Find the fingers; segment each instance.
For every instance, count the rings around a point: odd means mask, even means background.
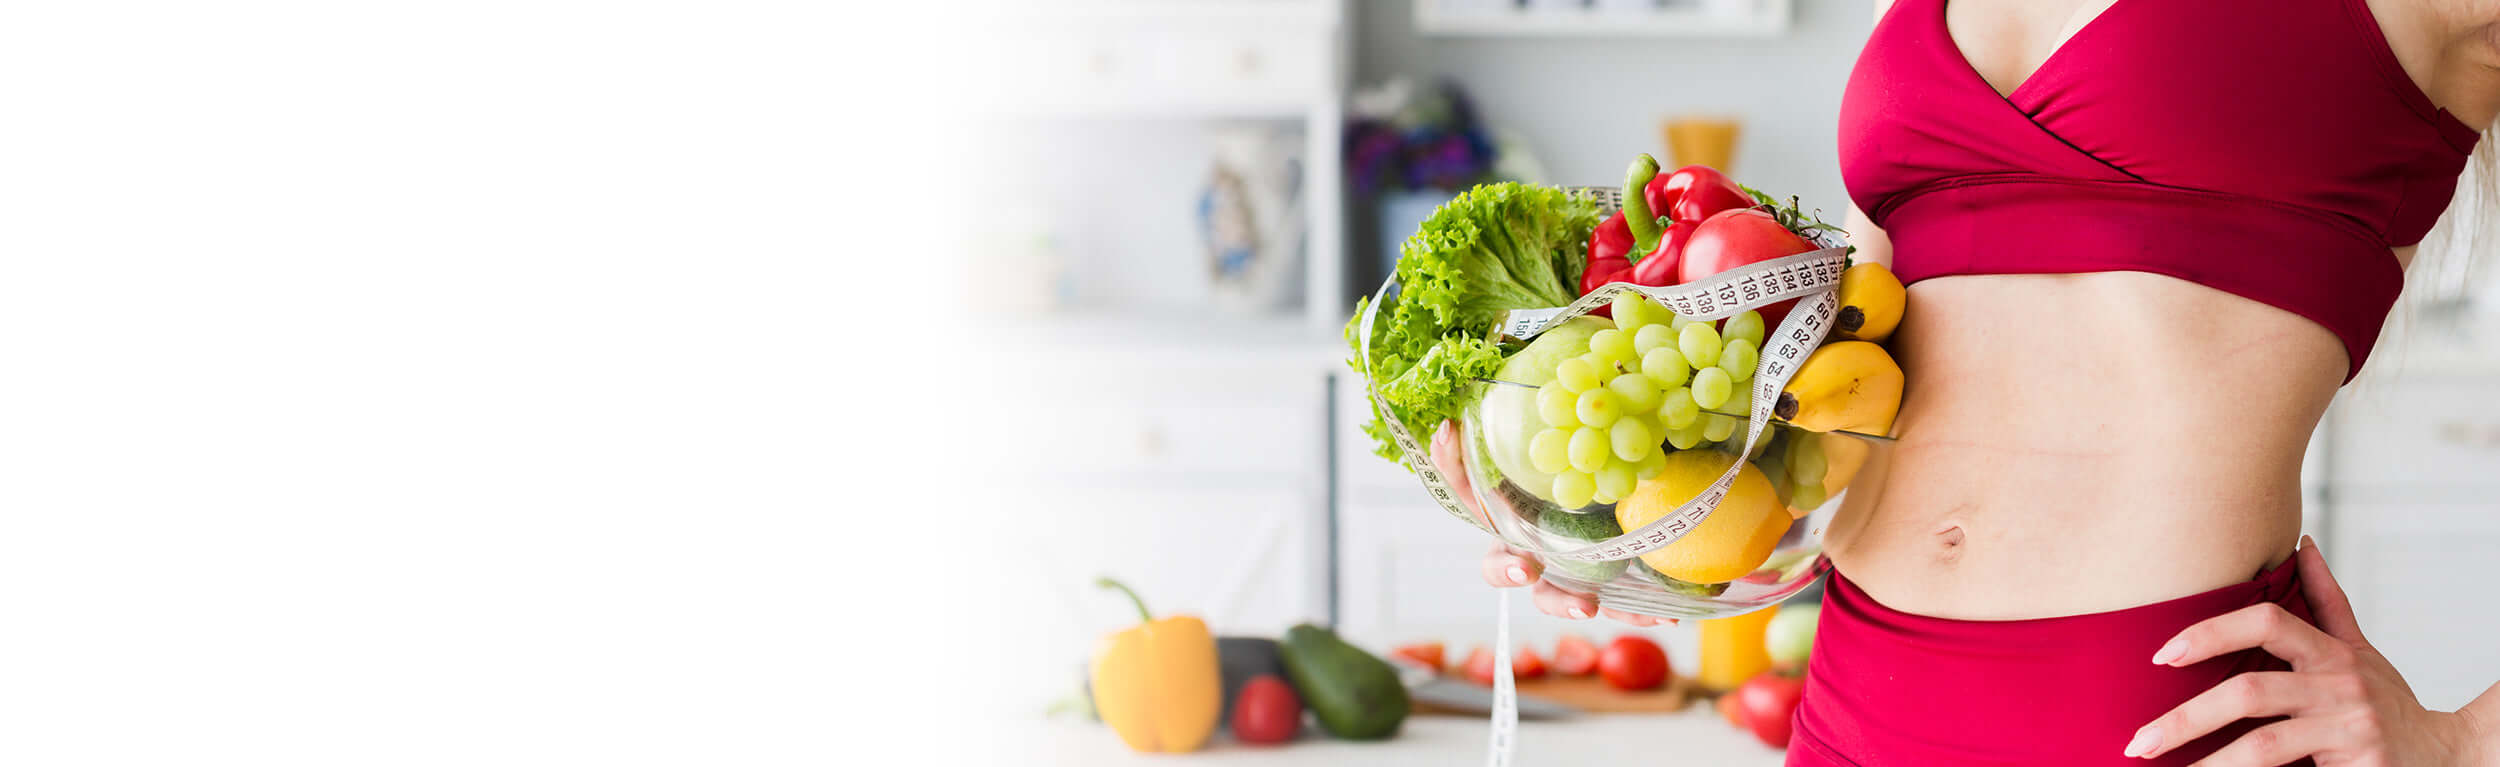
[[[2238,674],[2188,700],[2140,729],[2125,749],[2128,756],[2154,757],[2241,719],[2292,715],[2344,700],[2338,693],[2360,691],[2337,689],[2346,675],[2356,684],[2359,677],[2328,672],[2316,673],[2275,672],[2255,672]]]
[[[2303,592],[2318,627],[2329,635],[2349,642],[2364,643],[2355,614],[2348,598],[2329,570],[2321,552],[2309,536],[2304,535],[2295,554]]]
[[[1601,608],[1598,613],[1603,617],[1635,626],[1646,627],[1665,625],[1678,625],[1678,620],[1670,618],[1662,618],[1625,612],[1609,608]]]
[[[2190,767],[2271,767],[2296,761],[2303,757],[2323,751],[2332,743],[2332,726],[2313,717],[2280,721],[2253,729],[2207,757],[2194,763]]]
[[[1525,586],[1536,582],[1541,570],[1541,565],[1534,557],[1521,554],[1500,543],[1496,542],[1482,560],[1480,571],[1485,582],[1496,587],[1510,587]]]
[[[1552,616],[1574,620],[1584,620],[1595,616],[1598,610],[1594,598],[1562,590],[1550,583],[1539,581],[1533,589],[1533,601],[1539,611]]]
[[[2302,670],[2337,668],[2352,655],[2350,648],[2270,601],[2237,610],[2196,623],[2172,638],[2152,657],[2155,664],[2183,667],[2228,653],[2258,647]]]
[[[1540,612],[1565,619],[1582,620],[1601,615],[1633,626],[1677,625],[1676,620],[1599,608],[1593,597],[1564,590],[1540,579],[1542,565],[1535,557],[1521,553],[1497,541],[1480,562],[1480,575],[1489,585],[1497,587],[1514,587],[1534,584],[1532,602]]]
[[[1458,426],[1456,420],[1446,420],[1433,433],[1428,457],[1436,470],[1449,482],[1458,502],[1476,518],[1478,524],[1489,529],[1491,524],[1472,488],[1472,482],[1465,470]]]

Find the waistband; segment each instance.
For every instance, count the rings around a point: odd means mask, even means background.
[[[2110,765],[2189,764],[2258,722],[2243,722],[2149,762],[2121,755],[2136,728],[2237,672],[2286,668],[2280,661],[2257,651],[2232,654],[2178,669],[2149,662],[2161,643],[2196,622],[2250,605],[2271,602],[2309,620],[2293,560],[2288,559],[2251,580],[2171,600],[2109,612],[2014,621],[1967,621],[1909,614],[1881,605],[1835,570],[1826,592],[1789,763],[1795,765],[2106,764]]]

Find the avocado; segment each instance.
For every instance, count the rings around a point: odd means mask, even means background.
[[[1695,584],[1666,576],[1643,562],[1636,559],[1634,570],[1643,576],[1656,581],[1669,591],[1702,598],[1710,598],[1719,596],[1727,590],[1729,584],[1724,582],[1712,584]]]
[[[1403,684],[1390,664],[1345,642],[1327,629],[1303,623],[1288,630],[1279,647],[1290,681],[1325,730],[1338,737],[1359,740],[1381,739],[1395,734],[1410,711],[1410,700]]]
[[[1586,514],[1555,510],[1537,517],[1537,525],[1550,534],[1575,541],[1590,542],[1602,541],[1623,534],[1622,530],[1613,513],[1592,513]],[[1588,562],[1559,558],[1543,558],[1546,566],[1576,579],[1603,584],[1626,571],[1630,560]]]
[[[1251,678],[1264,674],[1273,675],[1281,679],[1286,676],[1278,643],[1274,640],[1256,637],[1223,636],[1216,638],[1222,691],[1222,712],[1220,722],[1229,723],[1231,709],[1241,690]]]

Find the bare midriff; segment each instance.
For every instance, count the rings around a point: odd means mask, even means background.
[[[1947,619],[2006,620],[2102,612],[2157,602],[2247,580],[2289,556],[2300,530],[2300,462],[2314,428],[2346,374],[2346,354],[2337,337],[2322,326],[2287,311],[2169,277],[2133,271],[2084,274],[1952,276],[1926,280],[1909,288],[1909,310],[1890,344],[1910,381],[1890,449],[1879,450],[1850,489],[1826,539],[1834,564],[1870,596],[1897,610]]]

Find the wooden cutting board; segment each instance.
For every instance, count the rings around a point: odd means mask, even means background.
[[[1695,697],[1696,689],[1690,680],[1680,677],[1672,677],[1667,684],[1654,690],[1631,692],[1614,689],[1596,675],[1574,677],[1551,675],[1544,678],[1518,681],[1518,694],[1570,706],[1586,713],[1672,712],[1681,710]],[[1415,709],[1420,713],[1482,716],[1481,712],[1450,709],[1418,701]]]

